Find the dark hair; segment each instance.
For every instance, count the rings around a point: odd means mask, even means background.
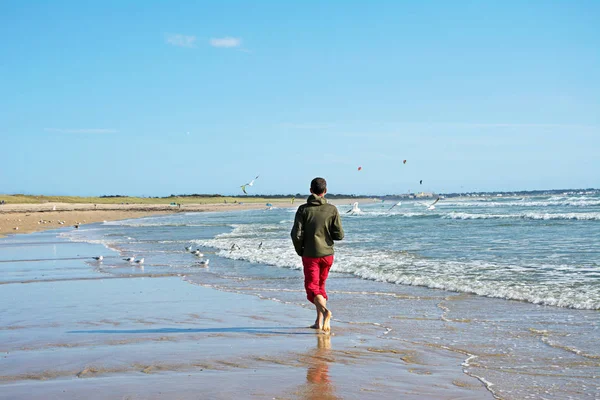
[[[318,178],[314,178],[311,182],[311,189],[314,194],[319,195],[323,194],[327,188],[327,184],[325,179],[324,178],[316,177]]]

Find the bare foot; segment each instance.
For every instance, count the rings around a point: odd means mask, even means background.
[[[308,327],[311,329],[320,329],[320,326],[316,323],[310,326]]]
[[[325,309],[323,313],[324,317],[323,325],[322,329],[324,333],[328,334],[331,332],[330,321],[332,317],[333,316],[331,311],[327,309]]]

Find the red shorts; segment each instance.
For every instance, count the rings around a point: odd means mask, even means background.
[[[325,287],[327,277],[334,260],[334,255],[316,258],[310,257],[302,257],[304,269],[305,282],[304,282],[307,298],[313,305],[315,296],[320,295],[327,299],[328,299]]]

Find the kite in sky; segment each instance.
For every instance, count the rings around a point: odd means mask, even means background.
[[[407,159],[403,160],[403,164],[406,164],[407,160],[405,160]]]
[[[254,179],[250,181],[250,182],[243,185],[241,185],[241,188],[245,195],[246,193],[247,195],[246,188],[248,186],[252,187],[255,181],[255,180],[259,178],[259,175],[257,175]]]
[[[362,170],[362,166],[359,166],[358,169],[358,171],[361,171]]]
[[[420,184],[422,184],[422,182],[424,181],[420,180]]]

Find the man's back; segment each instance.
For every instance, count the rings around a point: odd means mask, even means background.
[[[339,213],[336,207],[327,203],[324,197],[312,194],[308,199],[306,204],[301,205],[297,212],[293,228],[291,234],[295,249],[298,255],[308,257],[322,257],[334,254],[333,246],[334,240],[342,240],[344,236],[344,232],[342,227]]]

